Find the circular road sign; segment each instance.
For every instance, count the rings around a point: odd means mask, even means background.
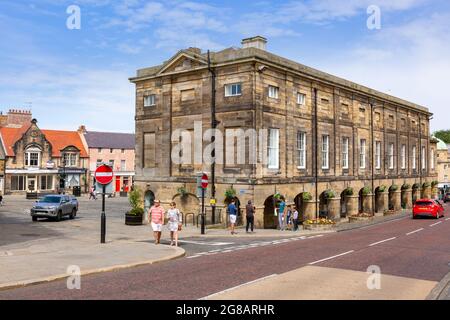
[[[201,180],[201,185],[203,189],[206,189],[208,185],[208,178],[207,174],[203,174]]]
[[[96,170],[94,174],[94,176],[97,182],[103,185],[105,185],[111,183],[113,179],[113,170],[110,166],[106,165],[100,165]]]

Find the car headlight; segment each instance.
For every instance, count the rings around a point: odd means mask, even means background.
[[[54,210],[57,208],[54,206],[50,206],[46,208],[50,210]]]

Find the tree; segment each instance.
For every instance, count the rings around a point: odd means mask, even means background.
[[[434,134],[433,135],[438,138],[445,142],[446,144],[450,144],[450,130],[441,130],[434,132]]]

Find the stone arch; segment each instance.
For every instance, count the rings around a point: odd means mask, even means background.
[[[364,210],[363,202],[364,202],[363,196],[363,192],[364,188],[361,188],[358,194],[358,213],[362,213]]]
[[[200,200],[195,194],[189,193],[188,193],[183,196],[182,195],[178,193],[178,194],[174,195],[172,199],[172,201],[176,202],[177,206],[178,209],[185,215],[190,213],[194,213],[195,214],[199,212],[200,206]]]
[[[231,202],[233,200],[235,201],[235,205],[237,209],[237,213],[238,213],[236,225],[241,225],[243,222],[242,212],[243,208],[240,199],[236,196],[232,197],[234,198],[225,198],[224,203],[225,205],[226,217],[228,217],[228,206]]]
[[[146,214],[153,204],[155,199],[155,195],[153,191],[149,190],[147,190],[144,195],[144,211]]]
[[[346,190],[343,190],[340,194],[340,217],[342,218],[346,218],[347,216],[348,210],[347,205],[346,194]]]
[[[375,195],[375,208],[374,212],[379,213],[384,213],[384,211],[388,209],[386,203],[385,205],[385,200],[386,186],[382,185],[383,186],[378,186],[375,190],[374,197]]]
[[[319,197],[319,218],[327,218],[329,217],[328,206],[328,199],[326,196],[326,192],[328,191],[325,191],[321,193]]]
[[[301,223],[302,222],[305,220],[304,207],[304,203],[303,196],[304,192],[300,193],[294,198],[294,204],[296,207],[299,214],[298,219]]]
[[[266,229],[276,229],[278,224],[278,220],[274,213],[276,206],[276,200],[272,195],[267,198],[266,199],[264,203],[264,209],[263,228]]]

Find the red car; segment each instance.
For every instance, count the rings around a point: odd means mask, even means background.
[[[421,199],[416,201],[413,207],[413,219],[414,219],[420,216],[434,217],[434,218],[438,219],[443,216],[444,216],[444,209],[442,205],[438,200],[426,199]]]

